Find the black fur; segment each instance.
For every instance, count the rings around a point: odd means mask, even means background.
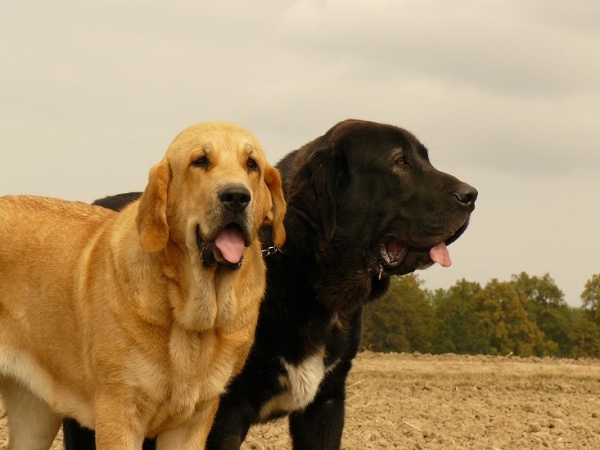
[[[106,197],[97,200],[93,202],[93,205],[101,206],[105,208],[112,209],[118,211],[128,204],[139,199],[143,193],[140,192],[132,192],[128,193],[124,193]]]
[[[363,306],[386,292],[390,276],[404,274],[432,265],[428,250],[443,241],[449,244],[465,230],[477,196],[475,189],[451,176],[438,171],[429,163],[427,150],[413,135],[397,127],[369,122],[349,120],[337,124],[324,135],[284,158],[278,165],[283,180],[288,209],[285,220],[287,239],[282,252],[267,258],[268,271],[267,292],[261,307],[255,343],[242,373],[232,380],[223,396],[207,444],[207,450],[239,449],[250,427],[257,422],[288,415],[291,436],[295,450],[340,449],[344,423],[345,383],[359,346]],[[305,408],[293,411],[275,410],[266,416],[260,412],[267,402],[285,390],[286,367],[295,367],[324,349],[326,373],[314,398]],[[65,442],[68,450],[93,448],[84,431],[68,421],[65,425]],[[116,210],[123,206],[121,199],[110,197],[99,202]],[[271,245],[268,230],[263,230],[263,247]]]

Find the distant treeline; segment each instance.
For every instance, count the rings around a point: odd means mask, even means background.
[[[405,352],[474,354],[567,357],[600,357],[600,274],[592,276],[587,282],[581,297],[583,306],[579,308],[567,306],[563,293],[548,274],[541,277],[531,276],[523,272],[507,281],[492,280],[482,287],[479,283],[461,280],[447,290],[441,289],[433,291],[422,288],[422,282],[415,274],[393,278],[387,294],[365,308],[362,347],[375,351],[388,352]]]

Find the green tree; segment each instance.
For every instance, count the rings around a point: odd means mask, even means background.
[[[600,324],[600,274],[596,274],[586,282],[584,290],[581,297],[583,303],[582,307],[588,316],[588,318],[598,324]]]
[[[582,303],[582,308],[579,310],[569,334],[571,345],[571,356],[576,357],[600,357],[600,274],[595,274],[586,283],[583,291],[581,295]]]
[[[513,353],[520,356],[541,355],[546,355],[556,351],[556,343],[547,342],[544,335],[534,322],[530,320],[527,311],[528,298],[519,294],[513,284],[509,282],[503,282],[493,279],[479,292],[475,296],[474,300],[477,306],[477,312],[478,320],[487,332],[489,339],[489,348],[487,353],[494,354],[506,354]]]
[[[436,291],[433,298],[435,312],[437,335],[435,339],[434,352],[439,353],[477,354],[486,353],[489,349],[489,341],[487,332],[482,325],[477,316],[477,306],[474,300],[475,295],[482,290],[480,284],[462,279],[446,291],[441,289]]]
[[[434,333],[432,328],[434,311],[430,300],[426,292],[421,288],[422,282],[416,275],[411,274],[400,277],[392,277],[389,291],[382,297],[365,308],[363,319],[363,326],[362,345],[366,348],[376,351],[387,352],[411,352],[415,351],[426,352],[431,352]]]
[[[596,358],[600,357],[600,328],[597,323],[593,321],[586,315],[582,315],[576,319],[569,333],[569,337],[571,342],[571,356],[576,358],[583,357],[591,357]]]
[[[511,281],[519,295],[527,297],[526,307],[529,317],[545,335],[549,341],[547,349],[552,356],[568,356],[570,352],[570,341],[569,334],[573,320],[571,310],[564,300],[564,294],[556,285],[554,280],[547,273],[541,277],[531,276],[522,271],[519,275],[513,275]],[[556,352],[551,352],[551,348],[556,348]]]

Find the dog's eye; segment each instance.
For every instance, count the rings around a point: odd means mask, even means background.
[[[402,167],[400,166],[404,166],[406,163],[406,162],[404,157],[399,157],[395,162],[396,165]]]
[[[254,171],[258,170],[258,165],[256,161],[252,158],[248,158],[247,163],[247,167],[250,171]]]
[[[208,159],[206,156],[202,156],[192,161],[191,165],[194,167],[204,168],[208,168]]]

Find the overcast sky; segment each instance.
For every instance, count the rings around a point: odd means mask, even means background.
[[[176,133],[193,123],[211,120],[237,121],[260,138],[272,162],[323,133],[340,120],[354,118],[391,123],[411,130],[429,149],[433,165],[475,186],[480,193],[469,231],[449,248],[455,264],[449,269],[437,267],[419,273],[427,288],[449,287],[461,278],[484,284],[491,279],[509,280],[512,274],[552,275],[570,305],[581,306],[580,295],[587,280],[600,271],[600,6],[599,0],[434,1],[374,0],[134,1],[130,0],[52,1],[4,0],[0,11],[0,194],[32,194],[87,201],[110,194],[144,189],[149,168],[160,160]]]

